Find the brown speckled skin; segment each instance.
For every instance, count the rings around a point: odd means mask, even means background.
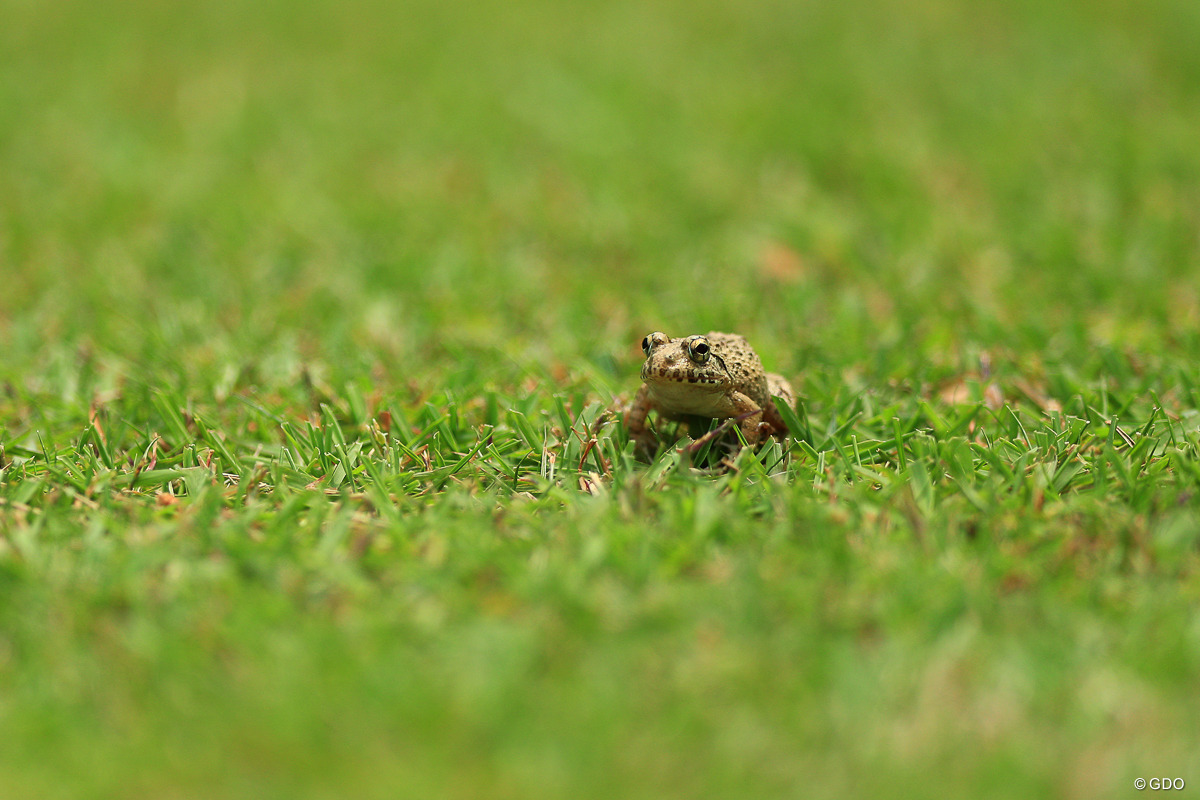
[[[649,351],[641,372],[643,383],[626,415],[626,425],[638,445],[652,454],[658,444],[646,425],[648,413],[653,409],[659,416],[673,419],[689,416],[723,419],[748,415],[738,423],[746,442],[754,446],[767,435],[787,433],[787,429],[770,396],[780,396],[790,405],[795,404],[791,385],[779,375],[766,373],[758,356],[743,336],[713,331],[704,337],[711,349],[711,356],[701,364],[689,354],[688,341],[697,337],[670,338],[656,331],[648,336]]]

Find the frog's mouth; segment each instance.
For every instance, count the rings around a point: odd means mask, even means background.
[[[663,383],[682,384],[689,384],[718,387],[732,384],[732,378],[722,358],[714,353],[711,357],[720,367],[720,373],[714,374],[701,374],[696,371],[694,363],[688,362],[683,367],[668,366],[656,368],[651,367],[649,361],[643,364],[641,375],[643,381],[656,380]]]

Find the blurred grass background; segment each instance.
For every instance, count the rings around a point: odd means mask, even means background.
[[[735,328],[758,337],[787,369],[806,368],[811,351],[836,362],[854,361],[873,348],[949,350],[963,340],[1082,356],[1096,343],[1197,348],[1196,258],[1200,203],[1198,12],[1190,1],[1071,3],[732,3],[476,4],[467,9],[420,3],[117,3],[102,12],[86,4],[5,3],[0,138],[6,334],[92,340],[121,353],[138,354],[149,333],[256,340],[298,329],[313,333],[317,350],[370,348],[417,369],[446,341],[515,351],[520,364],[606,355],[625,359],[645,329]]]
[[[1195,432],[1194,379],[1200,346],[1200,6],[1192,0],[698,2],[218,2],[0,0],[0,444],[7,448],[87,448],[79,433],[105,404],[111,441],[171,428],[141,397],[175,396],[246,453],[275,434],[231,398],[243,397],[289,419],[369,393],[457,408],[439,457],[457,457],[487,403],[520,403],[532,419],[568,392],[603,403],[635,388],[643,334],[736,330],[826,409],[883,386],[881,405],[939,399],[941,388],[980,378],[980,361],[1063,402],[1076,390],[1097,407],[1122,394],[1137,425],[1154,432],[1159,393]],[[357,506],[283,492],[257,499],[205,490],[163,510],[131,493],[5,492],[0,573],[0,788],[16,797],[328,797],[1063,796],[1122,796],[1147,768],[1197,781],[1194,494],[1138,471],[1134,501],[1095,482],[1059,504],[1032,490],[975,513],[947,480],[927,506],[859,485],[788,483],[761,491],[704,477],[659,493],[619,474],[611,498],[539,488],[538,499],[448,481],[383,524]]]

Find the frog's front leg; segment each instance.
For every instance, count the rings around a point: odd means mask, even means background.
[[[755,446],[764,437],[770,435],[770,426],[764,423],[763,409],[749,396],[740,392],[734,392],[729,398],[734,410],[733,416],[740,418],[738,424],[743,437],[748,445]]]
[[[637,448],[652,456],[656,452],[658,443],[656,438],[646,425],[649,411],[657,409],[648,386],[643,384],[639,389],[631,405],[626,411],[624,421],[631,438],[635,441]]]

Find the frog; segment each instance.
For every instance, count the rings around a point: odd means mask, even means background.
[[[789,382],[780,375],[766,372],[759,356],[742,335],[719,332],[673,338],[658,330],[643,337],[642,348],[646,358],[641,369],[642,384],[625,415],[625,424],[631,436],[643,451],[651,454],[657,449],[657,441],[647,426],[647,416],[653,409],[661,419],[684,419],[697,417],[713,419],[735,419],[747,445],[757,445],[772,435],[781,436],[789,431],[771,397],[781,397],[788,406],[795,406],[795,394]]]

